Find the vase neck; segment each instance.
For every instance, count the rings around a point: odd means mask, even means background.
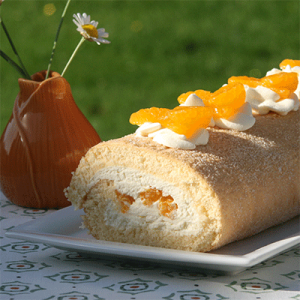
[[[42,82],[43,81],[46,79],[47,71],[45,70],[43,71],[41,71],[36,73],[31,76],[31,79],[34,81]],[[50,71],[49,74],[48,79],[50,79],[54,77],[60,77],[60,74],[56,72],[52,71]]]
[[[19,79],[18,81],[20,89],[19,95],[19,101],[22,102],[30,97],[31,94],[39,87],[40,83],[40,82],[29,80]]]
[[[31,76],[32,80],[21,78],[18,81],[20,89],[19,96],[19,104],[24,101],[28,99],[32,94],[40,85],[43,81],[45,81],[47,71],[42,71],[36,73]],[[60,77],[60,74],[56,72],[51,71],[47,80],[50,80],[57,77]]]

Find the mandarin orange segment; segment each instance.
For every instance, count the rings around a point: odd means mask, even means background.
[[[167,118],[168,113],[170,110],[165,108],[161,108],[154,107],[147,109],[142,109],[132,114],[129,121],[131,124],[138,125],[140,126],[146,122],[151,122],[153,123],[162,121],[165,118]]]
[[[193,94],[194,92],[192,91],[188,91],[190,92],[182,93],[177,99],[180,104],[183,104],[185,102],[189,95]]]
[[[290,65],[291,69],[292,68],[296,66],[300,66],[300,60],[299,60],[286,59],[282,61],[279,65],[281,69],[283,69],[287,67],[287,65]]]
[[[228,84],[236,83],[240,83],[246,85],[247,85],[252,88],[253,88],[257,87],[260,83],[260,79],[252,77],[244,76],[233,76],[228,79]]]
[[[239,108],[233,108],[229,106],[225,106],[221,107],[215,108],[214,116],[212,116],[216,119],[220,118],[227,119],[234,115],[238,112]]]
[[[297,73],[293,72],[288,73],[286,72],[281,72],[279,73],[263,77],[261,80],[261,82],[264,87],[281,89],[285,89],[290,91],[293,92],[297,89],[298,83],[298,77]]]
[[[182,134],[189,138],[197,131],[201,128],[206,128],[209,124],[213,115],[214,109],[207,107],[194,107],[178,106],[173,109],[157,108],[155,107],[147,109],[142,109],[137,112],[132,114],[130,118],[130,124],[141,125],[147,122],[158,122],[165,128],[167,128],[179,134]]]
[[[183,104],[191,94],[195,94],[200,98],[203,100],[209,98],[211,96],[211,92],[209,91],[198,89],[200,90],[186,92],[186,93],[181,94],[177,99],[180,104]]]
[[[203,100],[210,98],[212,94],[210,91],[203,90],[199,89],[200,90],[196,90],[195,93],[197,96]]]
[[[229,84],[224,86],[212,94],[212,95],[213,96],[208,99],[204,99],[203,101],[206,106],[214,107],[218,107],[229,106],[235,109],[240,107],[245,103],[246,93],[243,84],[239,83],[231,83]]]
[[[298,77],[297,73],[293,72],[289,73],[285,72],[281,72],[276,74],[266,76],[260,79],[251,77],[243,76],[233,76],[228,79],[228,83],[231,84],[229,83],[239,82],[248,86],[254,88],[260,85],[270,88],[287,89],[291,91],[292,91],[296,90],[298,83]]]
[[[209,107],[185,107],[179,106],[169,112],[168,119],[161,123],[164,127],[168,128],[176,133],[185,135],[188,138],[192,137],[200,128],[206,128],[210,123],[211,119],[213,115],[214,109]]]
[[[240,108],[245,102],[246,94],[245,89],[242,82],[246,82],[249,78],[245,76],[243,77],[232,77],[232,80],[229,84],[222,87],[213,93],[203,90],[197,90],[193,92],[188,92],[179,96],[177,100],[181,103],[184,103],[190,94],[194,93],[203,100],[204,105],[207,107],[219,108],[219,110],[216,109],[213,115],[216,117],[228,118],[237,112],[238,108]],[[255,78],[250,78],[253,82]]]

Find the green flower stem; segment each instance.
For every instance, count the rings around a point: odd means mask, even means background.
[[[85,39],[86,38],[82,37],[76,48],[73,53],[65,67],[62,73],[61,74],[62,78],[67,69],[74,57],[78,50],[85,40]]]
[[[0,49],[0,55],[10,64],[19,72],[21,76],[25,78],[30,79],[31,79],[29,75],[29,78],[27,76],[23,69],[10,58],[2,51]]]
[[[13,50],[18,59],[20,66],[19,66],[15,63],[5,54],[1,51],[1,56],[11,63],[16,69],[16,65],[18,70],[20,72],[19,68],[23,69],[22,70],[22,76],[28,79],[32,79],[31,78],[24,65],[12,41],[4,23],[0,15],[0,22],[3,29],[6,35]],[[4,56],[2,55],[3,53],[4,55]]]
[[[50,59],[47,70],[46,76],[45,80],[46,79],[49,77],[50,70],[52,63],[54,55],[56,48],[56,46],[59,35],[62,25],[68,7],[71,1],[72,0],[68,0],[65,7],[63,12],[61,18],[59,25],[54,42]]]

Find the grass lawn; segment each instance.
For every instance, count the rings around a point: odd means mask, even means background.
[[[80,1],[73,0],[68,9],[60,35],[52,67],[54,71],[61,73],[81,37],[72,21],[72,15],[77,12],[90,14],[92,19],[99,22],[98,27],[104,27],[109,34],[110,45],[85,42],[64,76],[70,83],[75,101],[97,131],[103,140],[116,138],[132,132],[137,128],[128,122],[130,114],[142,108],[154,106],[172,108],[178,105],[177,98],[183,92],[199,89],[214,91],[224,84],[230,76],[244,75],[258,77],[264,76],[267,71],[275,67],[285,58],[300,59],[300,0],[290,0],[280,1],[270,0],[226,1],[205,0],[123,1],[108,0]],[[1,16],[30,75],[47,67],[55,35],[66,1],[50,0],[5,0],[1,7]],[[19,75],[4,59],[0,58],[0,128],[2,133],[11,114],[14,101],[19,90],[17,80]],[[2,29],[0,35],[1,50],[15,58]]]

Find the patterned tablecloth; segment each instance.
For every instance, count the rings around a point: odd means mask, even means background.
[[[172,269],[158,264],[154,265],[148,262],[133,262],[96,259],[92,257],[79,255],[78,253],[61,250],[42,243],[34,243],[5,237],[5,232],[22,223],[51,214],[55,210],[45,210],[29,209],[17,206],[11,203],[0,192],[0,219],[1,229],[0,242],[1,266],[0,299],[5,300],[56,300],[126,300],[155,300],[159,299],[172,300],[182,300],[195,299],[208,300],[235,299],[240,300],[249,299],[271,300],[300,299],[300,259],[300,247],[294,247],[288,251],[270,259],[237,275],[223,276],[225,275],[208,274],[200,270],[196,272],[188,269]]]

